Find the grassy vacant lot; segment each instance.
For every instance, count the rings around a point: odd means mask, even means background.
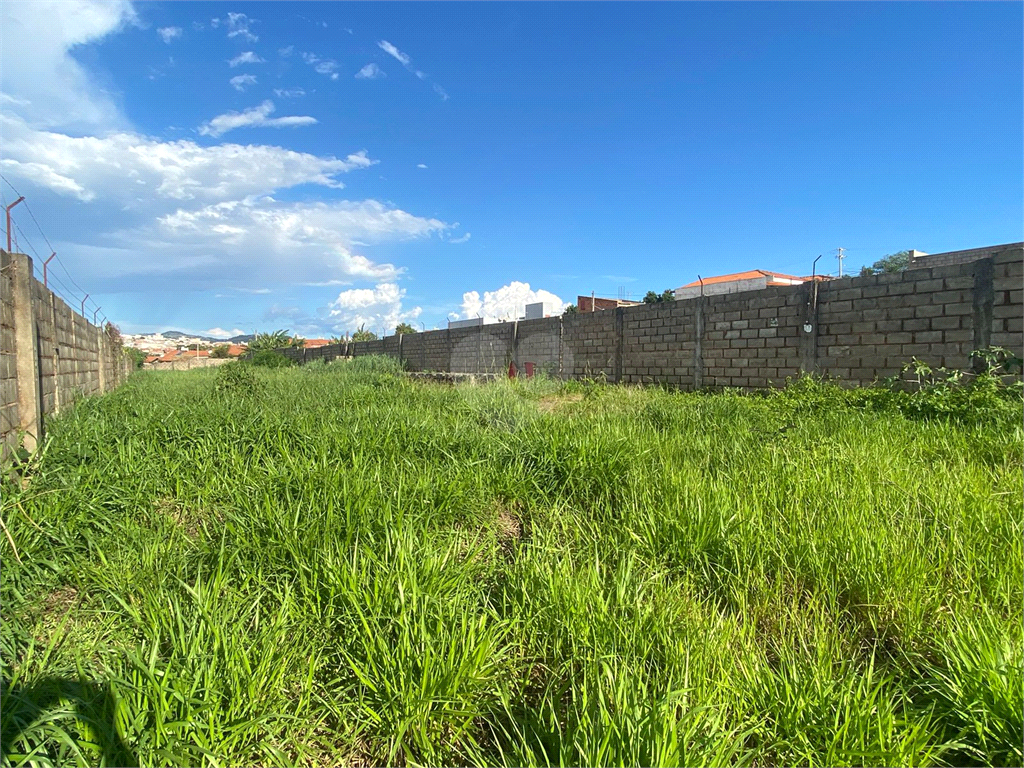
[[[52,440],[27,489],[4,488],[3,517],[21,562],[3,540],[3,751],[11,764],[350,765],[392,764],[755,765],[1020,765],[1022,734],[1022,437],[1020,401],[1006,400],[953,419],[865,408],[866,399],[808,381],[775,396],[705,395],[540,381],[454,387],[404,381],[378,362],[277,370],[241,368],[137,375],[118,392],[83,403],[52,425]]]

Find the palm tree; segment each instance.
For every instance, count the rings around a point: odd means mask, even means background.
[[[256,352],[270,350],[274,350],[291,346],[292,340],[287,331],[282,329],[267,333],[261,333],[257,332],[248,346],[249,352]]]

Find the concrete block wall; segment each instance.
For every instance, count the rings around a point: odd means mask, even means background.
[[[826,374],[859,386],[899,373],[903,364],[916,357],[935,367],[970,369],[972,350],[1001,345],[1024,358],[1022,289],[1024,244],[969,251],[971,257],[927,267],[922,260],[908,271],[708,296],[543,319],[436,331],[348,346],[348,354],[388,354],[400,356],[410,370],[471,374],[502,373],[513,360],[521,375],[530,361],[537,369],[566,378],[603,378],[612,382],[665,384],[685,389],[737,387],[751,390],[781,385],[803,371]]]
[[[694,386],[694,364],[697,315],[701,305],[700,301],[688,300],[625,308],[621,312],[622,341],[620,375],[612,379],[626,383],[663,383],[675,386]]]
[[[515,324],[512,358],[520,375],[526,370],[526,363],[532,363],[537,369],[554,376],[562,375],[562,318],[554,317],[519,322]]]
[[[0,251],[0,369],[0,426],[2,442],[0,452],[5,460],[19,443],[32,451],[43,436],[47,417],[70,405],[79,397],[108,391],[124,381],[132,369],[132,363],[108,337],[104,328],[92,325],[32,276],[33,262],[27,255]]]
[[[567,315],[562,318],[561,343],[561,375],[565,378],[601,378],[615,381],[616,371],[616,362],[619,350],[619,338],[617,332],[617,319],[621,318],[620,309]],[[627,308],[635,312],[638,308]]]
[[[993,256],[993,298],[991,334],[990,341],[991,345],[1011,349],[1017,356],[1024,357],[1024,328],[1022,328],[1022,288],[1024,288],[1024,266],[1019,253],[1008,250]]]
[[[14,267],[8,253],[0,251],[0,430],[2,430],[3,440],[0,450],[5,460],[10,450],[16,447],[18,430],[21,424],[18,386],[14,296]]]

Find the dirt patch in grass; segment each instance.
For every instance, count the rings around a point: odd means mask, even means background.
[[[64,585],[47,594],[43,599],[42,604],[42,612],[44,617],[48,617],[52,615],[62,616],[78,603],[79,598],[78,591],[75,587],[68,585]]]
[[[205,514],[197,510],[184,509],[174,498],[162,497],[153,501],[154,511],[159,515],[167,518],[190,539],[196,538],[202,531],[204,517],[209,520],[220,521],[223,515],[216,511]]]
[[[537,404],[538,410],[542,413],[553,413],[565,408],[570,405],[581,401],[583,398],[583,393],[573,393],[571,394],[559,394],[546,396],[540,399]]]

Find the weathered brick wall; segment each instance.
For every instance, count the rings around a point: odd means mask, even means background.
[[[734,387],[753,389],[779,385],[802,371],[825,373],[853,384],[865,384],[898,373],[904,363],[915,357],[935,367],[971,368],[970,352],[989,346],[1003,346],[1024,358],[1022,289],[1024,246],[1016,244],[998,249],[976,249],[969,258],[938,266],[917,266],[904,272],[769,288],[512,323],[429,332],[354,346],[357,354],[400,354],[410,370],[481,374],[502,372],[513,359],[521,373],[530,361],[536,368],[567,378],[594,377],[623,382],[663,383],[686,389]]]

